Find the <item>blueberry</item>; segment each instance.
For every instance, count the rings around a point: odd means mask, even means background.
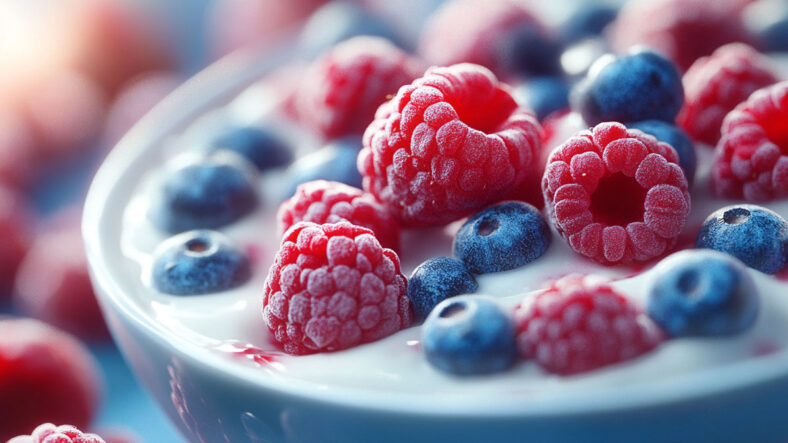
[[[422,331],[422,346],[428,362],[438,369],[456,375],[472,375],[499,372],[506,369],[512,365],[516,358],[515,331],[512,319],[492,300],[483,296],[469,296],[448,299],[438,304],[425,321]]]
[[[646,120],[627,125],[631,128],[637,129],[654,136],[659,140],[668,143],[677,151],[679,158],[679,164],[683,170],[689,184],[693,184],[697,161],[693,143],[683,130],[674,124],[658,120]]]
[[[544,253],[550,244],[551,235],[548,227],[541,213],[531,205],[523,202],[513,201],[498,204],[479,212],[470,218],[459,230],[454,241],[453,248],[455,256],[462,261],[470,272],[484,273],[510,270],[534,261]]]
[[[211,153],[221,150],[227,150],[232,151],[244,157],[256,166],[259,171],[288,165],[293,161],[294,155],[293,150],[280,135],[270,128],[254,126],[231,126],[223,129],[210,143],[207,147],[206,152]]]
[[[512,72],[528,77],[537,76],[552,76],[561,74],[560,56],[563,49],[561,44],[555,39],[550,36],[540,27],[530,24],[515,28],[501,46],[498,55],[505,66],[510,66]]]
[[[175,233],[193,229],[208,228],[216,228],[232,223],[254,210],[258,202],[255,186],[256,178],[254,167],[241,157],[230,152],[222,151],[211,155],[184,159],[176,158],[169,166],[153,191],[152,202],[149,213],[155,225],[166,232]]]
[[[689,250],[674,254],[662,261],[656,268],[648,294],[647,311],[649,315],[669,336],[721,336],[738,334],[752,326],[756,318],[759,305],[757,290],[752,278],[743,264],[729,255],[709,250]]]
[[[612,5],[602,4],[589,4],[587,3],[574,10],[567,20],[563,24],[560,29],[563,40],[567,43],[572,43],[587,38],[601,35],[606,26],[612,22],[616,17],[618,13],[618,9]]]
[[[761,50],[765,52],[788,52],[788,4],[783,0],[763,0],[754,3],[747,8],[747,17],[752,19],[745,22],[750,28]]]
[[[568,107],[568,101],[569,87],[567,83],[559,77],[536,77],[521,85],[515,89],[514,93],[517,101],[526,107],[532,109],[540,121],[553,112],[564,109]]]
[[[356,160],[361,149],[361,137],[355,136],[340,139],[314,152],[300,158],[289,167],[288,174],[288,183],[284,188],[286,193],[281,197],[285,199],[291,197],[299,184],[316,180],[323,180],[341,182],[361,189],[362,183],[362,178],[356,166]]]
[[[366,35],[382,37],[402,46],[401,40],[388,24],[370,13],[363,7],[353,2],[343,1],[334,1],[328,3],[317,10],[310,18],[304,26],[300,38],[302,47],[309,51],[316,52],[322,52],[351,37],[362,35]]]
[[[736,205],[722,208],[711,214],[705,221],[698,235],[697,247],[712,249],[730,254],[751,267],[767,274],[772,274],[782,269],[788,261],[788,222],[778,214],[768,209],[755,205]]]
[[[617,58],[611,55],[604,56],[597,60],[590,69],[587,76],[573,90],[570,98],[573,109],[580,112],[587,124],[592,126],[605,121],[615,121],[623,123],[653,119],[673,122],[683,103],[683,88],[679,71],[670,61],[654,52],[642,49],[636,52],[621,56]]]
[[[182,233],[168,239],[155,250],[152,270],[152,284],[158,291],[175,295],[197,295],[217,292],[239,286],[248,280],[251,274],[249,261],[246,255],[233,246],[228,238],[219,232],[207,230],[195,230]]]
[[[478,284],[474,278],[466,269],[462,262],[448,257],[437,257],[428,260],[418,266],[413,272],[408,282],[408,295],[417,318],[424,319],[437,304],[450,297],[475,292],[478,288]]]

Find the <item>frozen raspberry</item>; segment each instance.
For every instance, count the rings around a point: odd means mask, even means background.
[[[344,222],[320,225],[308,222],[301,222],[290,229],[285,235],[267,278],[263,298],[263,316],[276,341],[290,354],[300,354],[340,350],[385,337],[410,325],[412,314],[407,292],[407,282],[400,270],[399,259],[394,251],[382,248],[370,230]]]
[[[532,359],[541,367],[550,372],[562,375],[572,375],[634,358],[652,350],[663,340],[663,333],[639,308],[596,276],[581,276],[575,274],[563,278],[552,284],[546,291],[523,303],[514,313],[517,326],[517,346],[522,357]]]
[[[100,391],[98,370],[88,350],[72,337],[38,321],[27,319],[1,319],[0,324],[0,412],[0,441],[27,433],[43,422],[71,423],[80,428],[86,428],[94,415]]]
[[[430,68],[423,77],[401,88],[392,100],[382,105],[363,137],[363,148],[358,157],[358,167],[364,178],[364,188],[386,205],[389,211],[405,225],[413,226],[440,225],[473,213],[486,205],[506,198],[508,193],[528,179],[538,174],[537,156],[541,146],[541,128],[533,115],[518,106],[504,85],[487,69],[474,64],[461,64],[448,67]]]
[[[74,219],[64,222],[64,226],[57,226],[46,230],[38,235],[20,265],[16,277],[14,295],[14,305],[22,313],[37,318],[85,339],[108,339],[109,335],[90,280],[78,217],[76,211]]]
[[[679,159],[675,150],[667,144],[638,130],[630,130],[618,123],[601,123],[589,131],[580,132],[551,153],[542,181],[542,187],[549,215],[555,227],[576,252],[604,264],[613,264],[648,260],[657,256],[673,246],[685,224],[690,208],[690,197],[686,178],[678,163]]]
[[[696,59],[710,54],[717,48],[725,44],[735,42],[749,42],[753,39],[744,26],[741,11],[747,0],[721,0],[717,1],[697,0],[654,0],[656,1],[631,2],[624,7],[610,27],[611,46],[618,52],[626,52],[631,46],[645,45],[661,53],[678,65],[680,69],[687,70]]]
[[[53,423],[46,423],[36,427],[31,435],[22,435],[12,439],[7,443],[105,443],[105,440],[97,435],[90,433],[84,433],[74,426],[68,425],[55,426]]]
[[[532,76],[560,74],[559,58],[561,50],[559,43],[523,4],[510,0],[455,0],[447,2],[430,17],[420,41],[420,52],[426,60],[436,65],[443,66],[465,62],[481,64],[502,77],[517,73]]]
[[[332,138],[356,132],[361,134],[373,118],[377,107],[386,100],[387,96],[394,94],[398,88],[416,78],[423,68],[419,62],[381,37],[361,36],[340,43],[312,65],[302,82],[302,87],[297,91],[296,105],[300,120],[327,138]]]
[[[715,159],[712,169],[711,179],[712,187],[717,195],[729,198],[743,198],[748,201],[759,202],[788,196],[788,112],[788,82],[785,81],[756,91],[744,102],[740,104],[724,118],[721,130],[721,138],[716,148]]]
[[[749,46],[738,42],[720,47],[710,56],[697,60],[683,77],[685,96],[684,106],[677,118],[678,124],[683,127],[693,139],[712,145],[716,144],[720,137],[720,129],[724,116],[756,90],[774,83],[778,81],[767,59]]]
[[[399,238],[399,228],[395,220],[373,196],[353,187],[337,182],[319,180],[305,183],[299,186],[294,196],[282,204],[279,209],[278,216],[280,235],[284,234],[292,225],[302,221],[312,222],[317,224],[336,223],[343,221],[372,230],[383,247],[397,249]]]
[[[0,301],[7,299],[11,292],[17,270],[29,246],[30,238],[28,230],[30,220],[26,206],[21,195],[0,185],[0,233],[3,239],[0,243]]]

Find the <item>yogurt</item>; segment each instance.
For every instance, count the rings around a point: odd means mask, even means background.
[[[263,284],[279,245],[276,218],[281,184],[286,178],[282,169],[263,174],[258,184],[262,203],[257,212],[221,230],[253,256],[253,278],[241,287],[216,294],[186,297],[165,295],[153,289],[148,278],[154,250],[168,236],[153,226],[146,216],[152,181],[165,170],[161,167],[147,172],[125,207],[122,223],[121,252],[127,268],[140,277],[128,289],[130,298],[146,313],[182,339],[212,351],[211,359],[234,361],[250,379],[261,378],[278,383],[309,385],[330,395],[351,391],[361,391],[394,396],[406,395],[418,402],[435,402],[459,408],[492,398],[501,410],[531,402],[580,393],[592,394],[644,384],[660,385],[684,376],[699,376],[721,370],[744,371],[747,365],[765,355],[788,352],[788,282],[750,269],[759,291],[762,305],[754,327],[732,338],[684,338],[665,341],[655,350],[636,359],[575,376],[561,377],[544,372],[534,362],[522,361],[508,371],[496,375],[462,378],[442,373],[429,365],[420,349],[420,326],[414,326],[381,340],[338,352],[299,356],[285,355],[275,344],[262,318]],[[477,276],[479,293],[495,297],[501,304],[511,309],[539,292],[545,281],[575,272],[601,274],[614,280],[613,287],[642,307],[657,259],[643,265],[606,267],[577,255],[555,231],[548,251],[536,261],[514,270]],[[277,104],[276,92],[259,85],[248,89],[226,106],[216,109],[176,136],[164,148],[165,157],[182,155],[197,143],[206,122],[268,119],[276,106],[261,109],[260,103]],[[403,230],[399,256],[406,276],[425,259],[438,256],[451,256],[452,240],[462,221],[440,228]],[[717,208],[741,202],[713,198],[707,186],[712,153],[711,147],[697,146],[698,169],[692,195],[692,209],[678,247],[694,247],[695,238],[704,219]],[[282,122],[299,155],[318,147],[314,140]],[[788,199],[763,205],[788,218]]]

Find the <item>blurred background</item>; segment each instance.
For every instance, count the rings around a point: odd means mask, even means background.
[[[79,229],[81,206],[92,175],[109,150],[139,118],[186,79],[219,58],[241,49],[261,58],[282,39],[295,40],[316,53],[359,33],[384,36],[408,51],[416,51],[424,25],[443,0],[347,0],[0,0],[0,236],[0,313],[37,318],[80,338],[100,364],[104,387],[100,407],[90,415],[88,429],[103,433],[108,441],[178,442],[182,439],[137,384],[108,335],[89,284]],[[621,2],[534,2],[523,1],[544,23],[545,34],[528,44],[543,51],[534,57],[551,59],[558,68],[547,67],[545,72],[521,72],[511,80],[541,119],[566,108],[571,81],[582,75],[594,59],[611,48],[602,35],[619,12]],[[788,2],[781,0],[724,0],[701,7],[722,16],[719,23],[735,23],[740,31],[699,46],[690,54],[676,54],[679,66],[731,41],[746,41],[764,52],[788,51]],[[666,34],[641,32],[631,43],[661,44]],[[682,2],[701,4],[698,0],[656,0],[660,8],[680,9]],[[0,379],[0,411],[8,404],[4,398]],[[6,437],[0,420],[0,440]]]

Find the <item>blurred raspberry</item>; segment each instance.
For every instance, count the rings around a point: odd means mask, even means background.
[[[559,60],[560,46],[533,14],[521,3],[511,0],[454,0],[445,3],[430,18],[425,27],[420,42],[419,51],[427,61],[436,65],[443,66],[467,62],[485,66],[501,77],[518,73],[529,75],[550,75],[560,73]]]
[[[756,90],[776,82],[777,78],[767,58],[745,44],[733,43],[718,48],[712,55],[698,59],[684,75],[683,80],[685,95],[685,104],[676,120],[692,138],[714,146],[720,138],[720,129],[724,116]]]
[[[788,196],[788,112],[788,80],[774,85],[759,89],[727,115],[722,123],[721,138],[716,148],[711,177],[712,188],[718,196],[734,199],[744,199],[751,202],[761,202]]]
[[[125,85],[115,98],[108,111],[104,134],[105,140],[111,147],[141,118],[157,104],[183,82],[183,78],[176,73],[164,71],[143,74],[133,79]]]
[[[38,144],[35,138],[33,130],[29,122],[20,112],[0,109],[0,183],[11,188],[26,188],[41,171],[41,165],[38,159]]]
[[[389,96],[395,94],[398,88],[414,79],[424,71],[421,63],[384,39],[377,37],[360,36],[344,41],[333,48],[313,64],[306,74],[297,92],[296,103],[300,119],[310,128],[321,134],[326,138],[333,138],[352,133],[361,133],[373,119],[377,108]]]
[[[131,2],[99,0],[80,0],[69,3],[70,8],[63,8],[63,16],[58,19],[59,28],[53,31],[60,39],[57,43],[60,52],[64,55],[66,66],[84,73],[112,97],[126,82],[144,72],[167,69],[174,64],[172,49],[168,45],[168,36],[155,16]]]
[[[56,162],[93,146],[104,122],[106,101],[103,92],[90,78],[76,71],[62,71],[54,74],[35,89],[24,99],[24,107],[26,115],[36,138],[37,153],[39,160],[48,163]]]
[[[38,321],[27,319],[0,319],[0,412],[0,441],[28,433],[38,425],[45,422],[70,423],[82,429],[86,428],[94,416],[100,393],[100,375],[94,360],[86,348],[71,336]]]
[[[220,0],[213,3],[207,14],[208,20],[208,31],[211,53],[217,58],[238,49],[259,46],[272,42],[285,31],[293,27],[306,18],[327,0],[301,0],[293,1],[271,0]]]
[[[29,225],[31,220],[23,196],[0,185],[0,230],[3,240],[0,244],[0,302],[10,297],[15,276],[22,260],[28,249],[30,240]]]
[[[108,339],[109,334],[95,296],[89,276],[88,269],[79,222],[78,212],[74,211],[75,215],[69,220],[64,220],[38,234],[19,267],[16,277],[14,295],[14,303],[21,313],[37,318],[85,339]]]
[[[711,54],[716,48],[731,42],[752,42],[752,37],[745,28],[742,18],[742,9],[746,4],[747,0],[720,0],[716,1],[698,0],[657,0],[653,1],[631,2],[624,7],[609,29],[612,45],[616,51],[624,53],[633,45],[646,45],[672,60],[683,71],[687,70],[697,58]]]

